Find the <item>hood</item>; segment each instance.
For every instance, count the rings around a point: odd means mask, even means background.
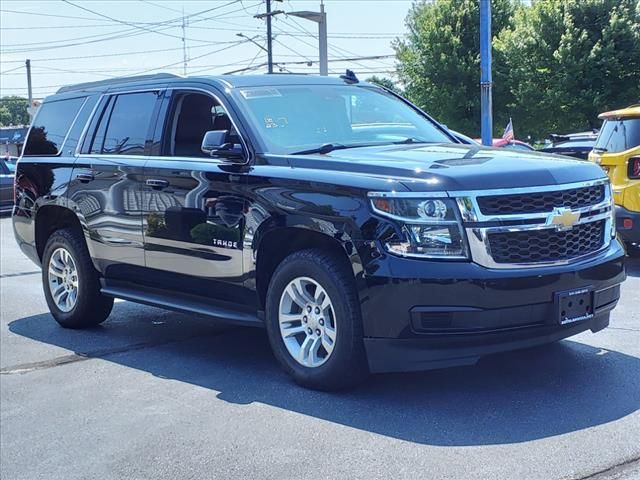
[[[531,152],[489,148],[476,145],[440,144],[423,145],[393,145],[337,150],[328,154],[294,155],[286,157],[293,168],[312,168],[327,172],[338,171],[342,174],[349,173],[357,175],[382,177],[391,182],[400,182],[412,191],[448,191],[511,188],[552,185],[592,180],[607,177],[596,164],[560,156]]]

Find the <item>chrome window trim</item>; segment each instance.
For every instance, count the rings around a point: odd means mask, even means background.
[[[218,163],[241,165],[246,165],[250,163],[251,157],[250,151],[247,144],[238,127],[238,124],[235,120],[227,103],[222,101],[215,93],[203,88],[187,86],[182,87],[180,86],[170,86],[164,90],[171,91],[192,91],[204,93],[212,97],[220,105],[224,108],[230,120],[232,125],[241,141],[243,149],[246,155],[246,158],[244,162],[235,162],[219,160],[212,157],[208,158],[202,157],[184,157],[190,159],[212,160]],[[174,156],[162,156],[162,158],[173,159],[178,159],[183,157]]]
[[[99,106],[105,97],[138,93],[152,92],[157,91],[192,91],[204,93],[214,98],[214,100],[223,106],[229,118],[241,141],[247,157],[245,162],[231,162],[222,160],[212,157],[208,158],[204,157],[166,156],[155,156],[131,155],[137,158],[141,158],[163,160],[176,160],[199,161],[220,164],[228,164],[245,165],[249,163],[251,159],[250,151],[247,144],[238,127],[227,105],[215,94],[206,89],[197,87],[185,86],[161,86],[133,90],[113,91],[104,92],[99,97],[89,117],[81,134],[75,153],[76,157],[121,158],[128,155],[108,154],[84,154],[80,152],[81,147],[84,142],[87,132]]]

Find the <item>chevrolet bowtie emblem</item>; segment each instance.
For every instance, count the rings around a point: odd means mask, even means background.
[[[546,224],[555,226],[557,230],[568,230],[572,228],[577,223],[580,218],[580,212],[574,212],[570,209],[566,208],[556,208],[551,215],[550,214],[547,218]]]

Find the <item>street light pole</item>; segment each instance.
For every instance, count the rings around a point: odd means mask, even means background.
[[[323,3],[320,4],[320,12],[303,11],[289,12],[286,15],[294,16],[318,23],[319,55],[319,59],[320,75],[327,76],[328,74],[328,51],[327,28],[327,18]]]
[[[492,146],[493,142],[492,95],[492,78],[491,65],[492,61],[491,40],[491,0],[480,0],[480,52],[481,74],[481,134],[482,144],[488,146]]]
[[[327,28],[326,13],[324,9],[324,3],[321,2],[320,8],[319,33],[319,57],[320,75],[324,76],[328,76],[328,56],[327,33]]]
[[[29,122],[30,126],[32,123],[33,117],[32,113],[33,105],[32,84],[31,73],[31,63],[30,59],[26,59],[25,65],[26,63],[27,81],[28,95],[28,99],[29,105],[28,103]]]

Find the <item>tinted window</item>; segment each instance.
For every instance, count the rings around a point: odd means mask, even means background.
[[[627,119],[616,119],[606,120],[603,125],[594,148],[606,151],[612,153],[624,151],[640,145],[640,118],[629,118]]]
[[[109,102],[98,125],[91,150],[92,153],[138,155],[143,155],[153,112],[158,96],[157,92],[144,92],[140,93],[119,95]]]
[[[63,100],[43,103],[39,109],[32,126],[25,145],[23,155],[57,155],[60,151],[64,140],[76,116],[84,102],[86,98],[82,97],[67,100]]]

